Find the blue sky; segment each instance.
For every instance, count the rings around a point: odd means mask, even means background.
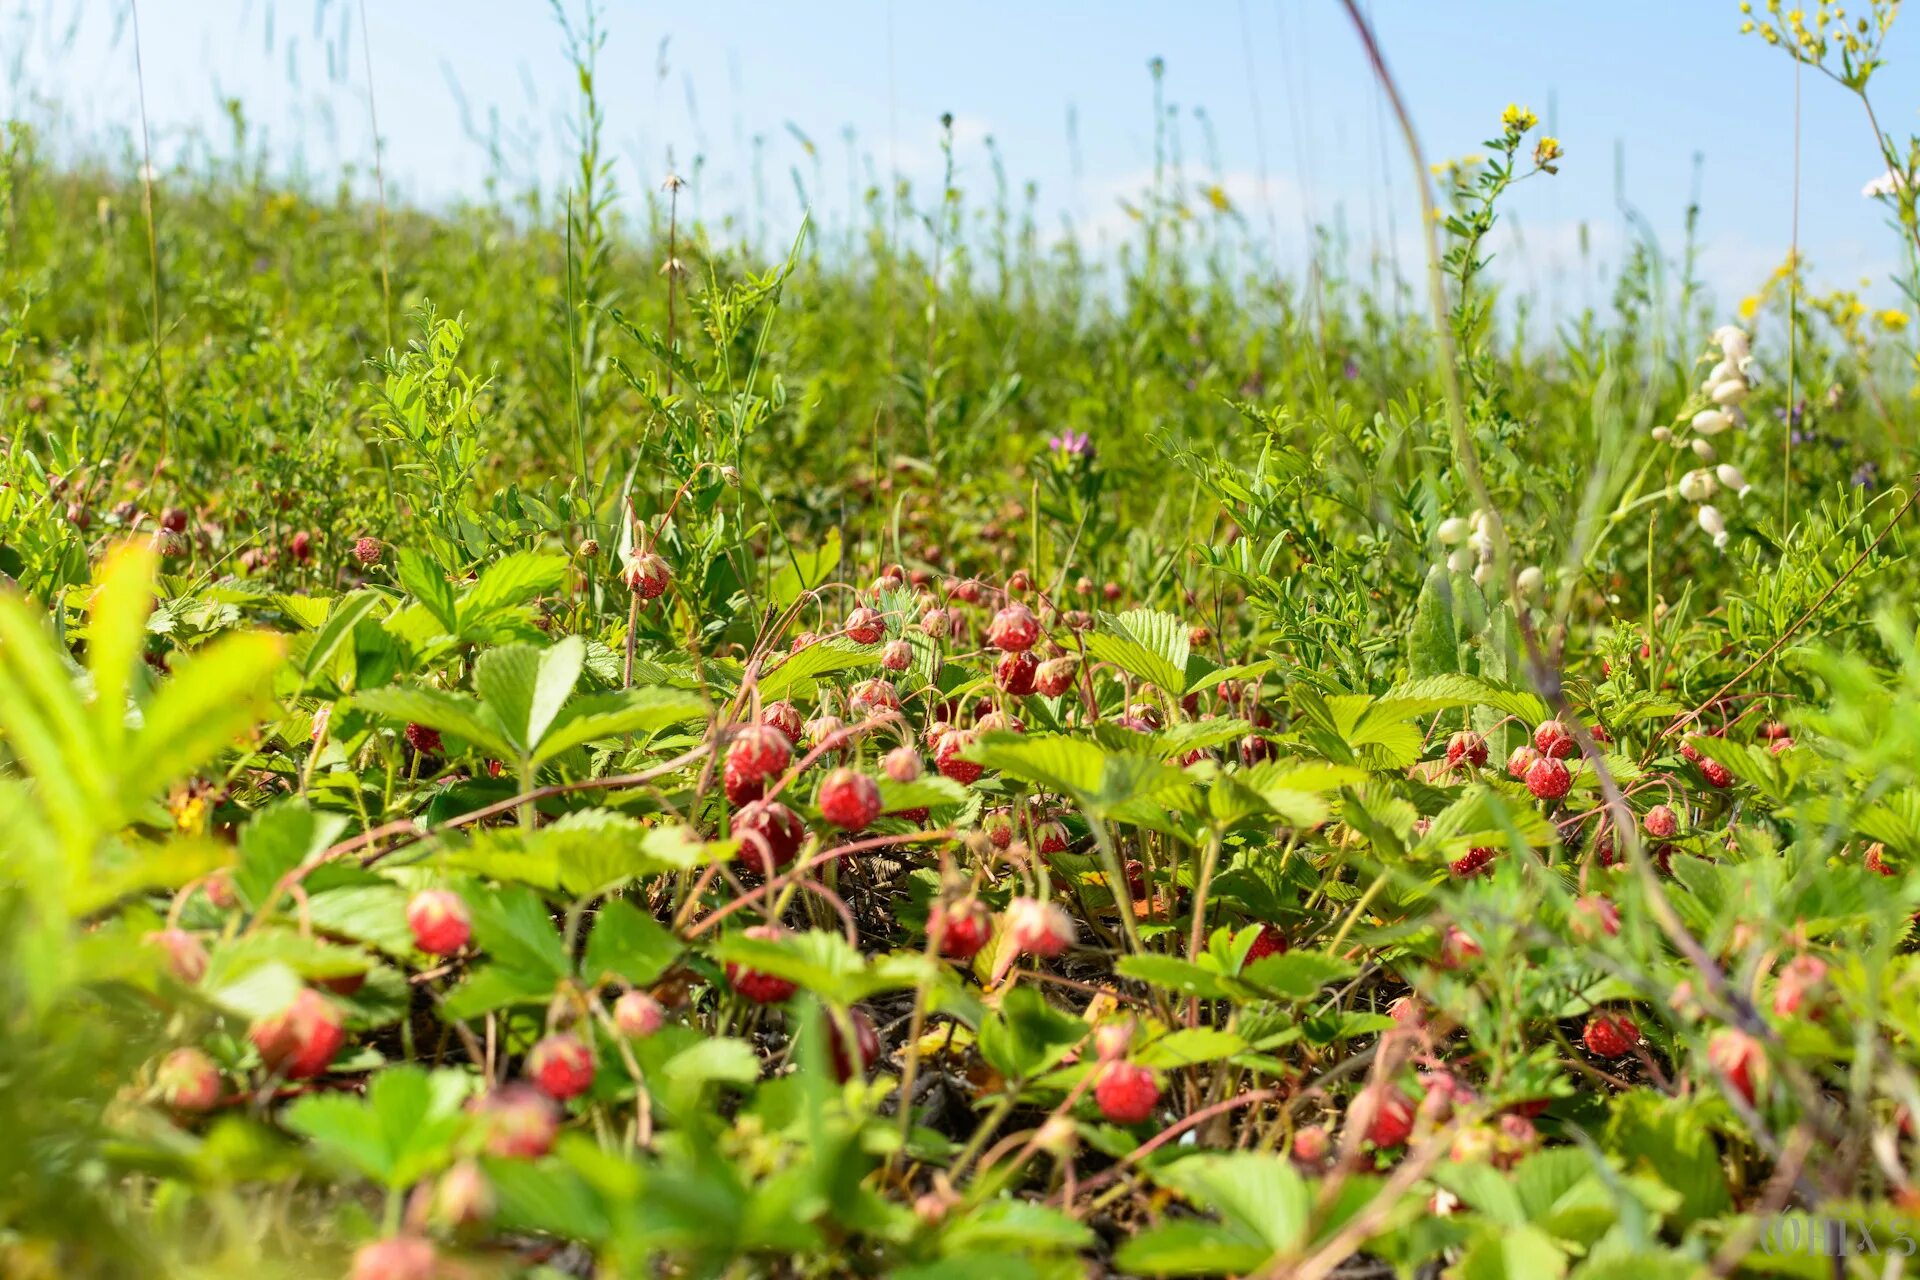
[[[1226,189],[1284,263],[1300,260],[1305,220],[1341,218],[1354,240],[1414,254],[1414,189],[1376,88],[1336,0],[895,4],[874,0],[799,5],[718,0],[687,6],[608,0],[601,83],[619,181],[630,192],[704,157],[695,202],[707,218],[734,212],[784,246],[799,213],[790,170],[797,165],[825,225],[844,221],[852,177],[895,166],[923,186],[938,179],[937,117],[954,113],[961,183],[982,200],[993,190],[985,137],[992,136],[1015,183],[1037,182],[1047,229],[1069,220],[1094,239],[1126,234],[1120,199],[1139,191],[1154,163],[1150,57],[1165,59],[1165,87],[1193,179],[1210,168],[1197,108],[1210,126]],[[1728,308],[1785,255],[1792,222],[1794,71],[1785,57],[1740,34],[1733,0],[1583,4],[1549,0],[1371,0],[1381,40],[1433,159],[1476,151],[1509,100],[1531,105],[1567,148],[1563,170],[1517,191],[1499,269],[1557,305],[1596,299],[1625,239],[1614,187],[1618,163],[1627,198],[1674,248],[1700,154],[1704,271]],[[517,172],[556,182],[566,162],[571,81],[557,26],[544,0],[369,0],[373,76],[390,187],[424,202],[479,193],[489,162],[461,119],[500,119]],[[325,178],[371,157],[356,0],[141,0],[147,104],[163,159],[197,133],[225,146],[221,97],[238,97],[277,158]],[[57,101],[64,138],[114,141],[139,122],[125,0],[0,0],[1,110],[44,114]],[[1882,170],[1857,101],[1811,75],[1802,82],[1800,242],[1823,280],[1850,285],[1893,267],[1896,243],[1859,187]],[[1920,19],[1896,31],[1878,95],[1882,121],[1898,133],[1920,124]],[[757,135],[766,200],[754,201]],[[817,174],[794,129],[818,145]]]

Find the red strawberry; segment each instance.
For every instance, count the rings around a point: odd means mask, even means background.
[[[443,739],[437,730],[427,726],[410,722],[405,727],[403,736],[418,754],[424,756],[440,756],[444,750]]]
[[[1273,758],[1276,754],[1276,749],[1270,740],[1256,733],[1251,733],[1242,737],[1237,744],[1239,758],[1244,766],[1249,767]]]
[[[424,952],[435,955],[451,955],[466,945],[471,935],[471,916],[461,898],[451,890],[429,889],[416,894],[408,903],[406,917],[417,947]]]
[[[1108,581],[1102,585],[1102,595],[1109,602],[1118,601],[1122,594],[1122,589],[1116,582]]]
[[[1005,923],[1017,952],[1048,958],[1060,956],[1071,946],[1077,935],[1077,929],[1071,917],[1056,904],[1026,897],[1017,897],[1010,902],[1005,913]]]
[[[882,1048],[877,1031],[871,1019],[863,1010],[853,1008],[848,1010],[848,1020],[852,1026],[859,1063],[857,1070],[848,1051],[839,1019],[829,1016],[826,1020],[831,1065],[837,1080],[844,1083],[856,1074],[863,1075],[879,1059]]]
[[[1025,604],[1014,602],[998,611],[990,624],[987,635],[987,646],[1009,652],[1021,652],[1032,648],[1039,638],[1040,630],[1038,620]]]
[[[888,643],[882,651],[880,664],[883,669],[895,672],[905,672],[911,667],[913,655],[912,647],[906,640],[895,640]]]
[[[769,726],[781,732],[790,743],[800,738],[804,729],[804,722],[800,712],[788,701],[777,701],[763,706],[759,719],[761,724]]]
[[[1544,757],[1535,761],[1527,771],[1525,780],[1527,788],[1534,797],[1543,800],[1556,800],[1566,795],[1571,786],[1571,776],[1566,766],[1557,759]]]
[[[1734,778],[1727,766],[1716,760],[1704,758],[1699,761],[1699,768],[1706,781],[1716,789],[1724,789],[1732,785]]]
[[[901,705],[898,693],[892,683],[883,679],[870,679],[854,686],[849,696],[849,708],[863,716],[870,716],[885,710],[898,711]]]
[[[376,539],[370,536],[362,536],[355,541],[353,548],[354,559],[363,566],[372,566],[380,562],[383,552],[382,544]]]
[[[923,775],[924,765],[919,752],[911,746],[903,745],[890,750],[882,760],[882,769],[891,780],[902,784],[914,782]]]
[[[1035,673],[1034,688],[1045,697],[1062,697],[1072,686],[1076,672],[1077,660],[1071,656],[1060,656],[1041,662]]]
[[[1147,891],[1145,874],[1146,870],[1144,863],[1137,859],[1127,859],[1124,868],[1130,896],[1136,900],[1145,898]]]
[[[204,974],[208,965],[207,953],[196,936],[182,929],[170,927],[165,929],[148,933],[143,940],[148,944],[156,946],[165,952],[168,970],[175,979],[185,985],[195,985]]]
[[[431,1221],[442,1227],[456,1230],[485,1222],[493,1216],[497,1202],[493,1188],[479,1164],[471,1159],[464,1159],[447,1170],[434,1185],[427,1213]]]
[[[163,510],[160,522],[163,529],[169,533],[183,533],[187,527],[189,517],[186,511],[178,507],[168,507]]]
[[[1879,842],[1875,842],[1866,849],[1864,857],[1864,866],[1868,870],[1884,876],[1893,876],[1896,870],[1886,861],[1884,845]]]
[[[469,1104],[469,1108],[483,1117],[487,1153],[501,1159],[534,1159],[547,1155],[557,1135],[559,1120],[558,1110],[551,1099],[529,1084],[517,1081]]]
[[[438,1266],[436,1250],[431,1241],[415,1236],[395,1236],[361,1246],[354,1255],[350,1280],[434,1280]]]
[[[1791,731],[1783,722],[1771,721],[1764,724],[1759,734],[1763,739],[1774,740],[1789,737]]]
[[[318,986],[333,994],[343,996],[352,996],[364,986],[368,975],[367,971],[363,969],[327,977],[320,977],[315,979]]]
[[[734,962],[726,964],[726,974],[731,985],[741,996],[753,1002],[763,1004],[782,1003],[798,990],[797,984],[784,978],[745,968]],[[742,936],[754,939],[773,940],[784,936],[785,930],[777,925],[761,924],[743,930]]]
[[[980,732],[1004,731],[1018,734],[1025,732],[1024,722],[1016,716],[1011,716],[997,710],[987,710],[985,714],[980,715],[975,727]]]
[[[844,830],[855,832],[865,829],[880,814],[882,802],[878,786],[872,778],[848,768],[843,767],[833,770],[822,783],[817,798],[817,804],[823,818],[828,822]]]
[[[941,638],[946,636],[950,629],[950,618],[946,611],[936,606],[927,608],[922,612],[919,622],[921,629],[931,638]]]
[[[1439,959],[1441,966],[1448,969],[1460,969],[1483,954],[1482,948],[1474,939],[1456,926],[1449,925],[1442,938]]]
[[[339,1009],[312,989],[303,987],[284,1011],[254,1022],[248,1034],[265,1065],[290,1080],[306,1078],[320,1074],[335,1056],[346,1037]]]
[[[785,805],[775,801],[759,800],[743,805],[732,817],[731,832],[741,843],[739,858],[764,875],[769,875],[791,863],[805,838],[806,828],[801,818]]]
[[[1262,923],[1246,958],[1246,963],[1250,964],[1267,956],[1286,953],[1290,948],[1290,941],[1284,932],[1269,923]]]
[[[1030,651],[1014,651],[1004,654],[995,665],[995,681],[998,688],[1008,695],[1018,697],[1026,696],[1034,692],[1039,662]]]
[[[1800,1011],[1808,995],[1817,991],[1825,981],[1828,967],[1825,962],[1813,955],[1802,954],[1794,957],[1783,967],[1777,982],[1773,1005],[1774,1014],[1782,1018],[1791,1017]]]
[[[1445,758],[1449,768],[1457,768],[1464,762],[1474,767],[1484,766],[1488,757],[1488,745],[1485,737],[1476,732],[1463,730],[1451,734],[1446,747]]]
[[[955,730],[942,735],[935,750],[935,763],[940,773],[950,779],[963,785],[968,785],[978,779],[983,771],[982,764],[964,758],[964,753],[973,746],[976,736],[969,730]]]
[[[658,1001],[643,991],[629,989],[614,1002],[612,1016],[616,1026],[623,1035],[635,1039],[644,1039],[658,1031],[664,1022],[664,1010]]]
[[[845,722],[835,715],[823,713],[807,721],[803,728],[803,739],[810,748],[819,749],[823,748],[844,754],[848,739]]]
[[[293,559],[297,562],[304,565],[310,561],[313,553],[313,535],[307,531],[303,530],[295,533],[292,537],[290,544],[290,552]]]
[[[1584,942],[1592,942],[1603,936],[1617,936],[1620,928],[1619,913],[1614,904],[1604,895],[1590,894],[1577,899],[1570,914],[1570,922],[1574,936]]]
[[[1571,733],[1563,722],[1557,719],[1549,719],[1539,724],[1534,733],[1534,746],[1545,756],[1555,759],[1570,758],[1577,750],[1577,745]]]
[[[1678,819],[1672,808],[1665,804],[1655,804],[1644,814],[1642,821],[1643,828],[1648,834],[1660,839],[1669,839],[1678,831]]]
[[[876,611],[863,606],[855,608],[849,615],[844,626],[845,635],[859,644],[877,644],[885,635],[884,617]]]
[[[1624,1014],[1599,1013],[1590,1018],[1583,1031],[1583,1042],[1590,1051],[1602,1058],[1613,1059],[1625,1056],[1639,1043],[1640,1033],[1635,1023]]]
[[[220,1101],[222,1087],[219,1070],[210,1057],[197,1048],[184,1047],[172,1050],[156,1070],[155,1083],[158,1096],[167,1107],[177,1112],[197,1114],[210,1110]]]
[[[1015,834],[1014,820],[1010,811],[1005,809],[996,809],[989,812],[982,817],[981,829],[995,849],[1007,849],[1011,844]]]
[[[1151,1070],[1141,1065],[1124,1061],[1111,1061],[1101,1068],[1095,1088],[1095,1099],[1101,1113],[1109,1122],[1124,1125],[1138,1124],[1150,1119],[1161,1095],[1161,1091]]]
[[[724,770],[724,787],[729,801],[737,807],[764,795],[768,781],[775,778],[789,766],[792,754],[791,742],[782,731],[767,724],[745,726],[736,733],[728,749]]]
[[[1033,833],[1038,845],[1039,852],[1044,856],[1065,852],[1069,846],[1069,837],[1065,826],[1057,820],[1049,819],[1038,824]]]
[[[974,898],[966,897],[950,903],[936,903],[929,915],[927,931],[939,953],[949,959],[969,960],[983,948],[990,937],[992,925],[991,918],[984,905]]]
[[[1404,1092],[1390,1084],[1373,1085],[1356,1102],[1356,1110],[1365,1110],[1368,1102],[1372,1103],[1372,1112],[1365,1135],[1366,1139],[1381,1149],[1397,1148],[1405,1143],[1412,1132],[1415,1114],[1413,1105]]]
[[[1707,1054],[1709,1063],[1726,1081],[1730,1087],[1744,1097],[1750,1106],[1755,1102],[1757,1085],[1765,1079],[1767,1064],[1763,1049],[1757,1040],[1736,1028],[1722,1028],[1709,1039]]]
[[[1792,750],[1796,744],[1792,737],[1781,737],[1771,741],[1768,747],[1770,754],[1780,755]]]
[[[1454,876],[1462,878],[1473,876],[1488,868],[1495,859],[1495,851],[1488,847],[1472,847],[1467,854],[1451,863],[1451,871]]]
[[[584,1093],[593,1084],[595,1067],[590,1048],[576,1036],[562,1033],[547,1036],[536,1044],[527,1058],[526,1070],[533,1083],[543,1094],[558,1101],[564,1101]]]
[[[624,563],[623,578],[630,591],[644,601],[656,598],[663,594],[671,581],[671,571],[664,559],[650,551],[628,553]]]
[[[1331,1136],[1323,1125],[1312,1125],[1298,1130],[1293,1138],[1292,1157],[1295,1161],[1308,1166],[1317,1166],[1326,1159],[1332,1149]]]
[[[1524,744],[1515,748],[1509,757],[1506,766],[1507,771],[1511,777],[1523,780],[1534,763],[1541,759],[1540,753],[1530,746]]]

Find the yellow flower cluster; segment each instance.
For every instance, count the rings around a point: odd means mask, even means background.
[[[1507,134],[1515,136],[1522,135],[1534,128],[1539,123],[1536,114],[1529,109],[1510,103],[1502,114],[1502,123]]]
[[[1768,43],[1788,49],[1798,60],[1821,65],[1830,52],[1838,51],[1846,62],[1849,77],[1859,70],[1868,70],[1898,11],[1900,0],[1868,0],[1868,14],[1850,18],[1846,6],[1836,0],[1816,0],[1811,17],[1803,4],[1789,8],[1780,0],[1765,0],[1763,14],[1756,15],[1752,0],[1742,0],[1739,9],[1746,17],[1741,26],[1742,33],[1758,35]]]

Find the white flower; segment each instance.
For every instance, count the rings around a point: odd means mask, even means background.
[[[1741,497],[1745,497],[1752,487],[1739,469],[1733,465],[1723,463],[1717,467],[1716,474],[1720,483]]]
[[[1468,531],[1467,521],[1459,517],[1450,517],[1439,524],[1436,533],[1439,542],[1448,546],[1454,546],[1460,543],[1466,538]]]
[[[1716,460],[1717,455],[1713,446],[1708,440],[1701,438],[1696,438],[1691,443],[1692,450],[1701,460],[1710,464]]]
[[[1473,552],[1466,548],[1457,548],[1449,553],[1446,563],[1450,573],[1464,573],[1470,570],[1476,562],[1476,558]]]
[[[1893,195],[1904,185],[1901,175],[1889,170],[1865,184],[1860,192],[1864,198],[1875,198]]]
[[[1544,573],[1538,565],[1531,565],[1522,569],[1517,575],[1516,586],[1522,597],[1531,597],[1539,593],[1544,585]]]
[[[1749,338],[1746,332],[1738,326],[1729,324],[1717,329],[1712,336],[1713,342],[1720,347],[1727,360],[1738,363],[1745,360],[1749,354]]]
[[[1489,583],[1492,577],[1492,564],[1483,562],[1475,568],[1472,577],[1476,585],[1484,587]]]
[[[1728,537],[1722,516],[1713,505],[1702,505],[1697,514],[1697,521],[1701,529],[1712,536],[1715,548],[1723,548],[1727,545]]]
[[[1690,502],[1703,502],[1714,494],[1717,486],[1713,473],[1703,468],[1687,472],[1678,481],[1677,488],[1681,497]]]
[[[1732,424],[1728,414],[1719,409],[1704,409],[1693,416],[1691,423],[1693,429],[1703,435],[1713,435],[1725,430]]]
[[[1653,428],[1651,434],[1654,441],[1665,444],[1673,440],[1673,434],[1670,428],[1664,425]]]
[[[1747,396],[1749,389],[1748,384],[1743,379],[1735,378],[1716,384],[1709,393],[1716,404],[1724,407],[1738,404]]]
[[[1706,384],[1710,388],[1724,381],[1740,376],[1740,370],[1733,359],[1729,358],[1719,362],[1710,370]]]

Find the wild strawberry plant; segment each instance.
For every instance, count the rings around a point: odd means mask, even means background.
[[[1907,458],[1915,382],[1899,330],[1772,286],[1735,325],[1661,289],[1658,249],[1642,247],[1616,302],[1551,345],[1510,324],[1485,256],[1506,190],[1579,160],[1513,106],[1482,162],[1443,170],[1432,321],[1330,275],[1307,292],[1235,276],[1230,222],[1197,231],[1177,188],[1158,191],[1121,295],[1031,247],[976,276],[962,192],[875,194],[873,237],[847,262],[805,238],[771,271],[682,216],[677,178],[637,228],[617,223],[586,73],[580,192],[530,230],[499,209],[395,214],[390,240],[404,349],[378,350],[379,279],[325,249],[365,241],[369,213],[239,174],[169,174],[162,254],[174,326],[139,337],[140,260],[74,211],[131,207],[136,190],[8,135],[0,324],[0,914],[0,1259],[17,1275],[1092,1275],[1587,1277],[1879,1273],[1916,1224],[1920,649],[1910,608]],[[1767,36],[1865,96],[1890,4],[1835,36],[1777,14]],[[1912,158],[1884,136],[1895,230],[1914,253]],[[1844,1227],[1844,1247],[1781,1252],[1782,1224]],[[925,217],[924,251],[883,234],[894,200]],[[566,33],[587,72],[603,36],[592,22]]]

